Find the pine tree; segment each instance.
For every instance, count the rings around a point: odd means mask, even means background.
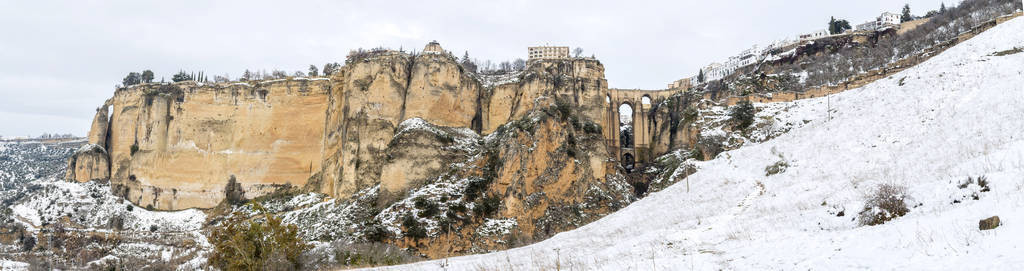
[[[472,73],[476,73],[478,69],[477,65],[471,60],[468,54],[468,51],[465,51],[464,55],[460,62],[461,65],[468,71]]]
[[[911,15],[911,11],[909,5],[910,4],[906,4],[902,10],[901,23],[903,22],[907,22],[913,20],[913,16]]]
[[[698,74],[697,79],[698,83],[704,83],[705,80],[705,76],[702,69],[701,69]]]
[[[141,75],[142,82],[147,83],[152,83],[154,79],[154,73],[150,70],[146,69],[148,70],[144,70]]]
[[[829,24],[829,28],[828,28],[830,33],[832,34],[836,34],[835,26],[837,25],[835,23],[836,21],[834,17],[831,17]]]
[[[944,3],[942,3],[940,7],[939,13],[942,14],[940,13],[945,13],[946,11],[946,7]]]
[[[141,76],[139,73],[135,72],[130,72],[123,80],[122,82],[123,86],[127,87],[133,85],[139,84],[141,81]]]

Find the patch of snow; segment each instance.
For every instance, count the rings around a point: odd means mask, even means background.
[[[27,263],[15,261],[0,259],[0,270],[29,270],[30,265]]]
[[[493,219],[487,218],[484,224],[479,227],[476,232],[483,236],[508,235],[517,225],[517,221],[513,218],[499,219]]]

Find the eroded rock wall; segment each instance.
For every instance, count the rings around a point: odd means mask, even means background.
[[[428,153],[422,148],[390,149],[402,121],[416,119],[443,127],[466,128],[478,134],[491,134],[498,126],[523,117],[542,99],[556,99],[579,113],[570,123],[602,125],[608,114],[605,99],[608,93],[603,66],[595,59],[575,59],[532,61],[524,71],[508,76],[508,82],[484,86],[477,75],[466,71],[449,53],[408,54],[394,51],[379,51],[353,58],[329,78],[306,79],[302,78],[243,83],[199,84],[192,82],[168,84],[146,84],[121,89],[97,111],[89,141],[107,152],[112,189],[133,202],[158,209],[209,208],[224,200],[228,181],[233,176],[250,199],[287,184],[302,186],[310,181],[309,189],[342,198],[372,186],[386,183],[385,192],[401,193],[412,184],[434,176],[438,167],[425,159],[445,157],[445,153]],[[418,170],[417,166],[425,166],[431,170]]]
[[[303,185],[312,174],[321,168],[326,103],[331,87],[330,80],[282,80],[255,84],[199,85],[193,83],[140,86],[117,91],[112,101],[113,108],[108,146],[111,163],[112,188],[134,203],[159,209],[210,208],[224,199],[226,183],[234,175],[249,196],[258,196],[282,184]]]

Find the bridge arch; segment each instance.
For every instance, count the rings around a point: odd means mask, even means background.
[[[655,122],[653,117],[656,106],[674,94],[678,93],[678,90],[650,90],[628,89],[614,89],[610,88],[605,98],[607,112],[604,126],[610,154],[617,159],[622,166],[641,167],[653,161],[655,157],[653,140],[659,124]]]
[[[628,173],[632,172],[635,167],[636,162],[634,156],[630,153],[627,152],[622,155],[621,162],[623,167],[626,171]]]
[[[618,115],[619,123],[618,127],[619,131],[619,146],[623,148],[633,148],[635,142],[633,137],[634,133],[634,128],[633,124],[635,119],[635,111],[633,105],[629,102],[623,102],[618,107]]]

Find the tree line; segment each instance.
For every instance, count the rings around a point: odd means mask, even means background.
[[[281,70],[272,70],[268,72],[265,70],[252,70],[246,69],[237,80],[244,81],[282,79],[290,77],[308,77],[329,76],[340,70],[341,64],[334,62],[328,62],[320,68],[316,65],[310,65],[307,71],[296,71],[291,73]],[[118,87],[124,87],[155,82],[164,83],[165,79],[155,80],[155,76],[152,70],[147,69],[140,72],[131,72],[126,75]],[[202,71],[188,71],[180,70],[171,76],[171,82],[193,81],[198,82],[211,82],[209,75]],[[234,79],[229,75],[225,74],[223,75],[213,75],[212,82],[221,83],[230,82]]]

